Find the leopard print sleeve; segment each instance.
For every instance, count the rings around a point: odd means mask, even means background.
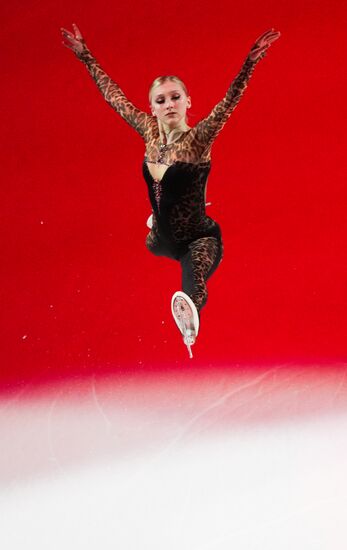
[[[225,124],[241,98],[247,86],[249,80],[254,70],[255,66],[261,58],[260,56],[257,61],[253,61],[248,57],[247,57],[239,73],[231,84],[225,96],[213,109],[209,115],[198,123],[196,127],[196,136],[199,142],[205,144],[207,149],[213,142],[218,135]]]
[[[128,99],[120,88],[117,83],[112,80],[101,67],[86,45],[83,52],[75,55],[85,64],[88,71],[108,104],[125,119],[125,121],[137,131],[146,142],[147,136],[153,126],[154,118],[151,116],[135,107]]]

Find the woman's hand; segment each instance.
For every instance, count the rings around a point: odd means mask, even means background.
[[[72,24],[74,33],[70,32],[63,28],[61,28],[62,35],[63,41],[63,45],[70,49],[77,55],[81,54],[86,48],[86,44],[80,31],[76,25]]]
[[[280,37],[280,32],[273,29],[267,31],[257,39],[255,43],[251,49],[250,53],[248,57],[253,61],[257,61],[261,57],[265,57],[266,51],[272,43]]]

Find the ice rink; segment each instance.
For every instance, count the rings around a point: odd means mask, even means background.
[[[151,549],[214,550],[234,548],[252,550],[273,549],[346,550],[347,480],[346,475],[347,445],[347,366],[324,368],[283,365],[269,368],[245,368],[166,370],[151,376],[139,376],[135,371],[101,378],[92,376],[83,380],[48,385],[39,390],[26,384],[1,401],[0,426],[1,452],[0,547],[6,549],[33,548],[37,550],[80,549]]]

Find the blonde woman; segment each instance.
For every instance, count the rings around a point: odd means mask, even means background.
[[[239,101],[244,91],[256,65],[265,55],[268,48],[281,34],[273,29],[263,34],[252,47],[239,73],[233,81],[224,97],[212,110],[210,114],[193,127],[188,126],[187,112],[191,106],[191,100],[186,85],[176,76],[168,75],[157,78],[151,85],[149,93],[149,106],[151,114],[139,110],[129,101],[118,85],[106,74],[88,48],[78,28],[74,23],[72,32],[62,29],[63,44],[72,50],[79,60],[83,62],[105,99],[143,138],[145,145],[145,157],[143,163],[143,175],[147,185],[152,212],[147,224],[150,229],[146,239],[146,247],[155,255],[165,256],[180,262],[182,269],[182,291],[175,292],[171,300],[171,308],[174,319],[182,335],[190,357],[192,356],[191,346],[195,343],[199,330],[201,310],[207,299],[206,282],[219,265],[223,254],[223,248],[220,225],[205,213],[205,199],[206,185],[211,166],[211,149],[214,141]]]

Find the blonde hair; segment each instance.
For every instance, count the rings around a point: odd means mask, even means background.
[[[161,85],[168,81],[176,82],[176,83],[180,84],[186,95],[188,98],[188,91],[186,86],[182,80],[178,77],[174,75],[165,75],[156,78],[151,85],[149,91],[149,102],[151,103],[152,99],[152,95],[153,89],[157,86]]]

